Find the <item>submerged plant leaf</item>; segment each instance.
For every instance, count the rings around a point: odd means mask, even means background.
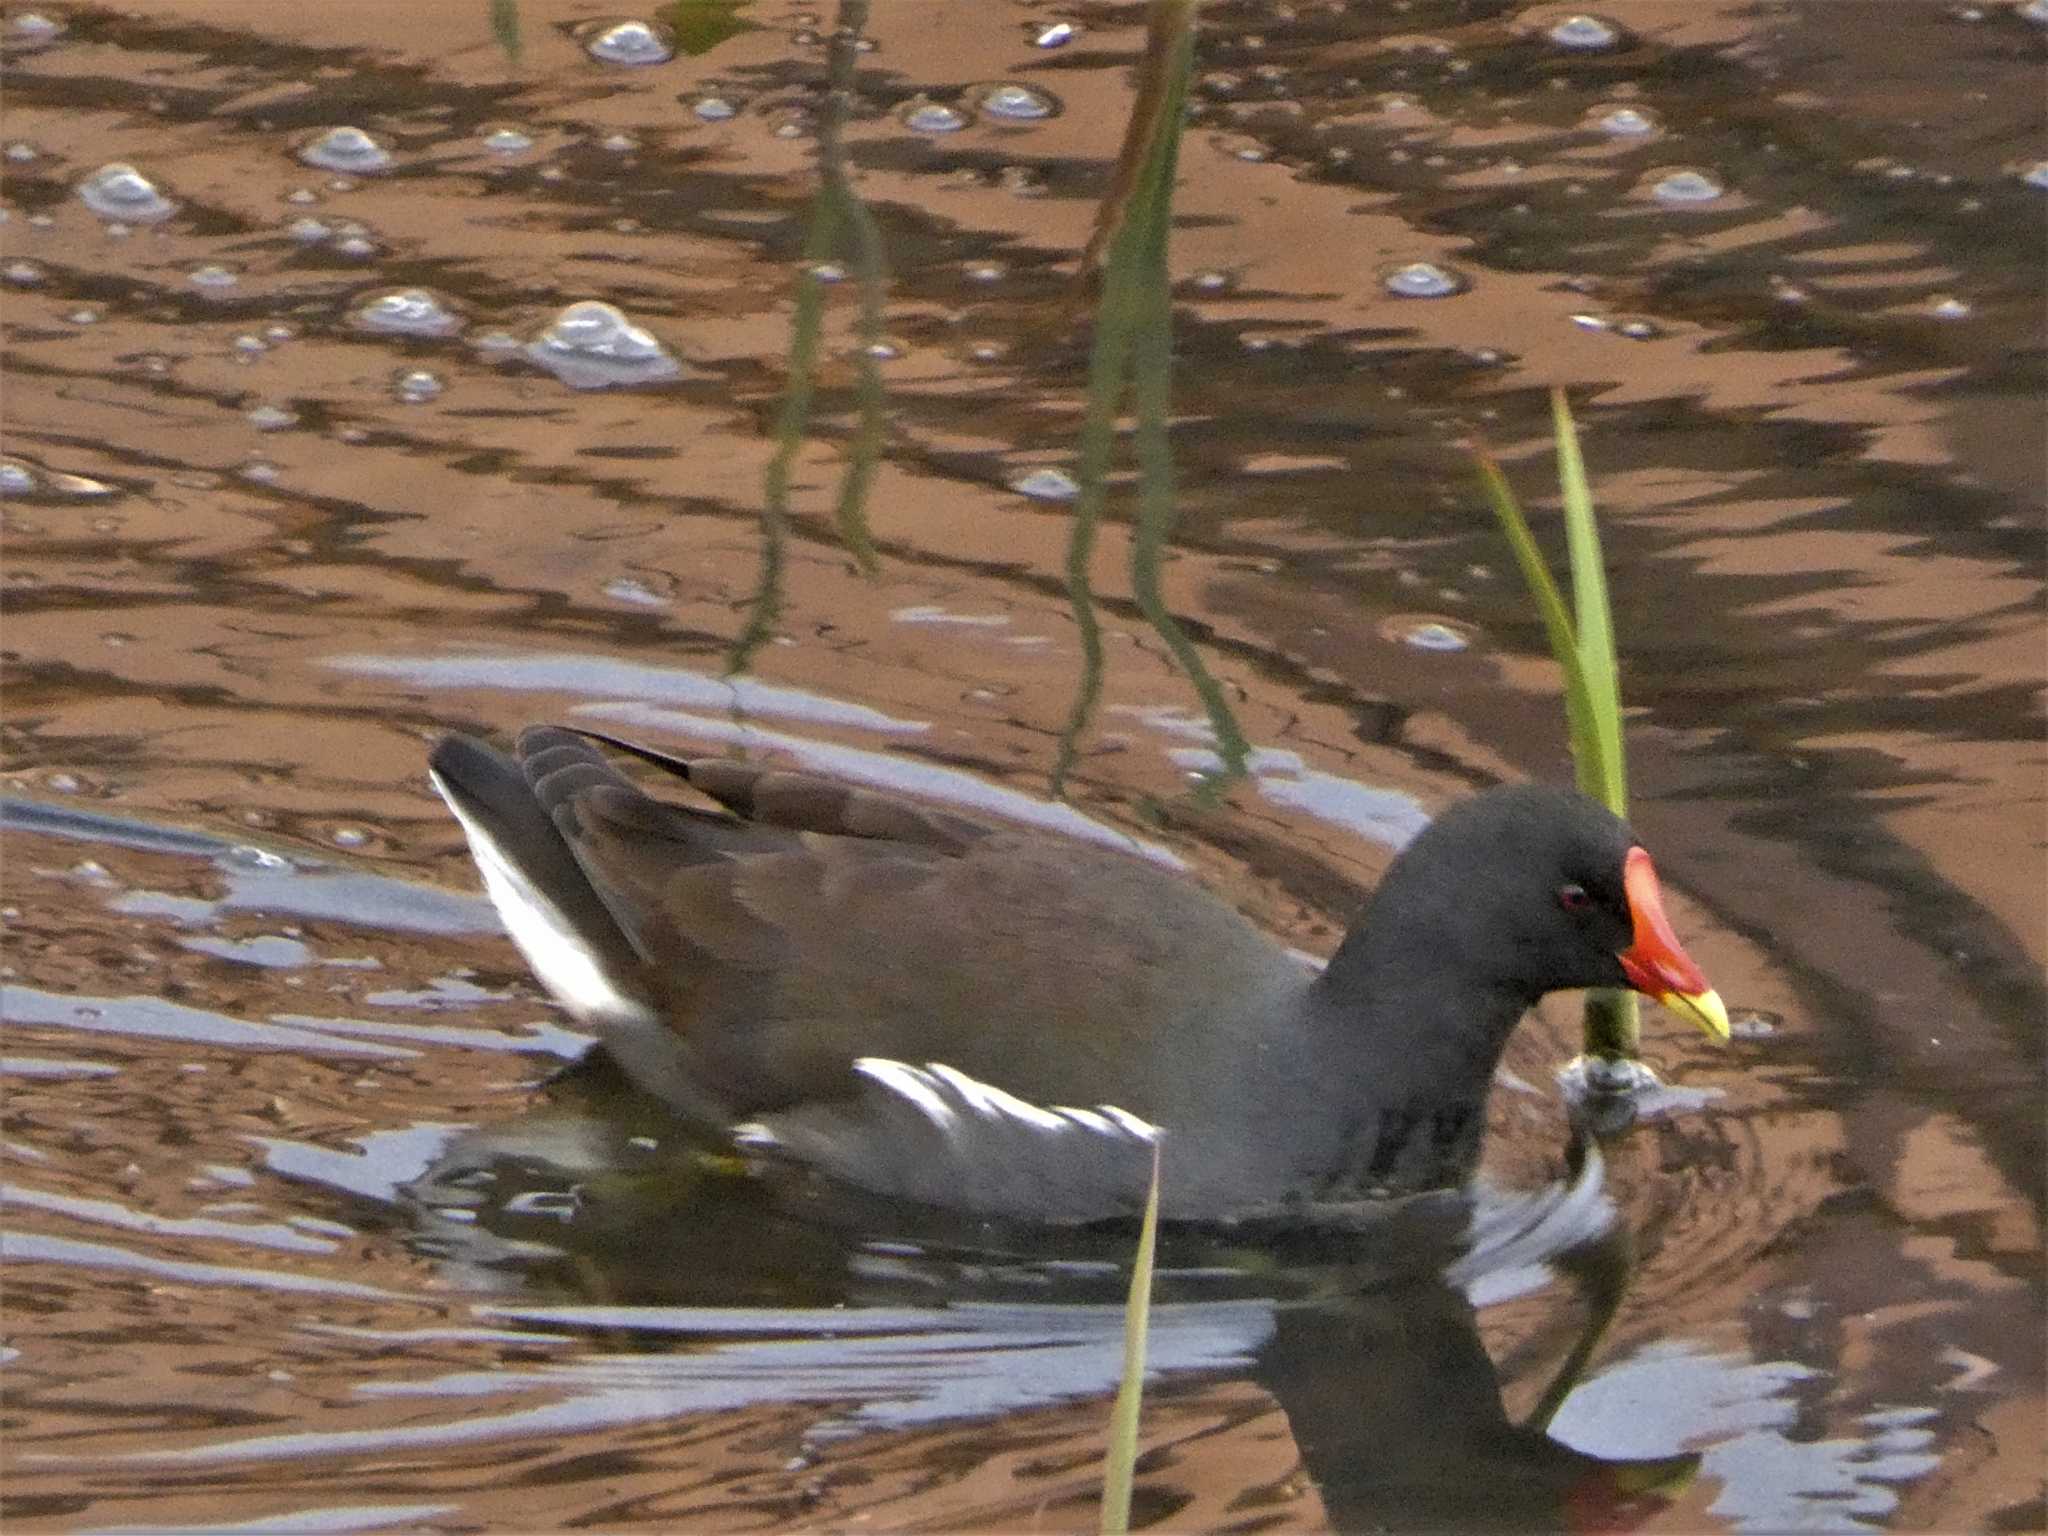
[[[1105,267],[1151,171],[1157,165],[1162,141],[1169,138],[1177,143],[1185,118],[1184,105],[1198,0],[1151,0],[1147,14],[1148,34],[1134,102],[1122,145],[1082,258],[1084,275]]]
[[[1225,770],[1209,787],[1244,773],[1249,748],[1222,691],[1164,601],[1159,573],[1176,518],[1169,424],[1172,354],[1168,245],[1180,138],[1193,59],[1197,0],[1151,0],[1145,59],[1118,163],[1084,258],[1084,272],[1100,271],[1084,416],[1076,460],[1077,496],[1067,554],[1066,584],[1083,658],[1075,700],[1060,737],[1051,788],[1059,797],[1101,693],[1103,654],[1090,573],[1096,534],[1107,500],[1106,479],[1127,388],[1132,398],[1140,488],[1131,554],[1131,580],[1135,602],[1202,699]]]
[[[866,506],[886,433],[885,394],[877,358],[887,280],[882,234],[872,213],[856,191],[849,176],[843,133],[846,103],[852,98],[858,37],[865,33],[869,9],[868,0],[843,0],[833,43],[832,85],[841,105],[827,111],[820,129],[821,204],[827,204],[851,233],[854,274],[859,297],[855,397],[858,422],[841,480],[834,516],[841,540],[865,575],[876,575],[880,566],[866,518]]]
[[[1149,1312],[1155,1263],[1160,1191],[1159,1147],[1155,1140],[1151,1175],[1126,1308],[1121,1381],[1113,1408],[1105,1462],[1104,1487],[1099,1528],[1104,1536],[1122,1536],[1129,1528],[1149,1329]]]
[[[518,63],[522,53],[521,21],[518,0],[490,0],[490,24],[494,38],[509,60]]]
[[[670,30],[680,51],[688,56],[701,56],[720,44],[755,26],[739,14],[751,0],[672,0],[658,14]]]
[[[842,130],[850,106],[857,45],[868,18],[868,0],[843,0],[828,54],[829,88],[819,130],[820,189],[810,203],[800,278],[792,321],[786,385],[774,424],[775,449],[764,471],[761,514],[761,563],[746,622],[724,659],[727,675],[742,673],[772,636],[781,614],[792,470],[810,422],[823,331],[824,287],[812,270],[838,252],[844,231],[851,229],[861,296],[860,332],[863,344],[855,375],[859,422],[835,508],[835,522],[844,543],[864,573],[873,574],[878,566],[864,511],[884,433],[884,401],[880,376],[868,348],[880,333],[881,297],[886,278],[880,234],[871,214],[853,190],[846,171]]]
[[[1189,25],[1171,35],[1174,53],[1165,72],[1167,83],[1158,109],[1170,129],[1154,135],[1150,154],[1113,253],[1102,296],[1103,309],[1128,303],[1135,311],[1132,387],[1139,494],[1131,557],[1132,589],[1140,610],[1188,678],[1204,705],[1223,770],[1206,783],[1212,794],[1223,781],[1243,777],[1250,748],[1221,689],[1166,604],[1161,587],[1161,565],[1177,516],[1169,420],[1171,404],[1172,312],[1168,251],[1179,133],[1192,57],[1193,31]]]

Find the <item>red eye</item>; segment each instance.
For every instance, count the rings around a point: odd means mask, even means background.
[[[1591,904],[1591,899],[1585,888],[1577,884],[1567,884],[1560,887],[1557,892],[1558,903],[1566,912],[1578,912],[1587,909]]]

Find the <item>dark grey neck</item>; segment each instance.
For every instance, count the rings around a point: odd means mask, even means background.
[[[1344,1128],[1334,1173],[1341,1185],[1400,1192],[1463,1182],[1476,1164],[1492,1079],[1509,1035],[1536,998],[1525,989],[1494,979],[1489,934],[1465,893],[1438,878],[1438,871],[1398,862],[1314,988],[1310,1012],[1325,1101]]]

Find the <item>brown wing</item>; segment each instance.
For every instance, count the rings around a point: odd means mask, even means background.
[[[517,766],[480,744],[454,737],[435,751],[435,777],[463,822],[495,900],[541,979],[599,1029],[630,1077],[695,1119],[722,1126],[753,1117],[771,1143],[871,1188],[984,1208],[1047,1209],[1041,1192],[1066,1189],[1077,1210],[1118,1203],[1141,1187],[1145,1142],[1102,1104],[1167,1128],[1166,1152],[1191,1154],[1175,1181],[1191,1201],[1277,1188],[1266,1131],[1297,1070],[1275,1056],[1270,1020],[1298,1015],[1307,973],[1223,903],[1152,864],[1093,844],[979,822],[849,786],[745,763],[682,760],[619,744],[704,794],[717,809],[658,801],[624,778],[590,742],[571,732],[539,728],[522,736]],[[1196,1154],[1205,1144],[1238,1148],[1226,1166]],[[1255,1079],[1272,1091],[1254,1103],[1243,1087]]]

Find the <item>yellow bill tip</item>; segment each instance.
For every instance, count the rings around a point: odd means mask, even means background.
[[[1709,988],[1699,993],[1667,992],[1658,997],[1660,1003],[1689,1018],[1709,1037],[1725,1042],[1731,1038],[1730,1020],[1724,1004],[1715,990]]]

